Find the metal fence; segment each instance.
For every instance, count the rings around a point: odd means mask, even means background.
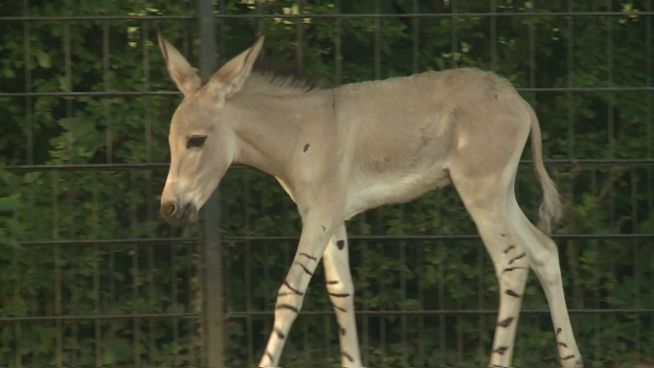
[[[58,193],[68,192],[66,181],[82,177],[92,183],[120,180],[144,190],[145,212],[127,207],[126,228],[144,219],[157,224],[156,194],[168,165],[152,162],[154,146],[164,144],[153,140],[150,126],[164,122],[153,121],[149,98],[176,98],[176,91],[151,90],[151,71],[162,66],[151,64],[146,42],[140,52],[144,71],[142,89],[114,90],[107,81],[104,91],[81,91],[73,88],[71,24],[90,23],[98,26],[102,40],[97,57],[108,81],[111,61],[109,36],[112,23],[138,24],[143,39],[153,38],[156,23],[180,23],[188,27],[186,40],[198,39],[198,45],[184,44],[185,49],[199,48],[199,69],[205,79],[215,68],[215,52],[225,58],[230,21],[257,21],[257,33],[262,33],[264,20],[289,21],[295,32],[295,69],[302,74],[306,67],[306,18],[327,23],[333,28],[333,82],[348,81],[343,69],[345,33],[343,21],[372,19],[371,78],[384,78],[382,40],[384,19],[406,19],[411,71],[422,71],[420,52],[431,40],[419,38],[421,24],[434,21],[449,22],[449,48],[452,55],[461,52],[460,21],[483,21],[487,23],[490,69],[500,69],[498,22],[517,19],[552,19],[569,37],[566,45],[567,83],[563,86],[538,86],[536,46],[538,26],[531,22],[524,37],[529,46],[526,83],[517,88],[528,97],[553,95],[567,102],[567,158],[547,160],[549,170],[558,170],[564,183],[563,191],[570,202],[582,201],[575,180],[584,175],[592,185],[591,192],[602,192],[603,179],[618,175],[631,185],[627,199],[608,194],[612,215],[623,200],[631,203],[633,216],[625,221],[637,222],[637,218],[654,216],[654,154],[652,139],[643,157],[591,159],[575,151],[575,95],[636,93],[645,95],[647,132],[652,132],[653,70],[652,43],[654,7],[646,0],[638,11],[619,9],[610,1],[600,10],[579,10],[568,0],[559,11],[540,11],[535,5],[519,10],[505,10],[500,1],[490,0],[486,10],[462,11],[460,1],[443,1],[444,12],[425,12],[426,5],[416,0],[410,1],[410,13],[383,13],[386,2],[376,0],[368,13],[344,13],[338,0],[330,13],[310,13],[311,1],[288,2],[290,12],[266,11],[268,1],[243,2],[254,6],[249,13],[231,14],[228,1],[198,0],[181,15],[29,15],[0,16],[0,25],[22,28],[25,60],[31,58],[31,29],[41,22],[63,25],[65,83],[60,91],[34,90],[30,68],[25,68],[24,91],[0,91],[0,99],[23,104],[26,139],[23,163],[4,168],[18,176],[16,187],[29,184],[34,172],[50,186],[51,225],[29,224],[36,227],[49,227],[51,238],[21,240],[21,247],[48,254],[53,286],[50,304],[29,315],[14,315],[5,309],[0,317],[3,333],[13,336],[13,358],[0,366],[22,367],[38,361],[27,337],[34,325],[50,325],[53,335],[38,341],[52,343],[50,366],[63,367],[84,365],[81,346],[92,344],[92,366],[120,366],[118,357],[108,357],[102,344],[118,337],[131,341],[127,358],[134,367],[163,365],[217,367],[256,364],[272,320],[272,297],[297,239],[294,235],[221,233],[218,229],[221,209],[232,208],[226,199],[213,198],[206,207],[203,228],[186,231],[165,229],[119,237],[103,234],[97,221],[89,228],[62,233],[67,209],[80,202],[74,195],[61,199]],[[389,225],[374,211],[354,226],[352,239],[354,273],[368,275],[364,265],[376,252],[389,254],[410,270],[399,271],[396,299],[419,299],[421,307],[384,308],[384,302],[371,303],[367,297],[384,289],[383,276],[367,283],[370,289],[356,290],[366,302],[358,305],[364,361],[396,367],[425,366],[434,355],[421,341],[437,340],[438,358],[454,353],[453,361],[465,361],[470,354],[487,355],[489,347],[489,330],[494,324],[496,300],[485,297],[493,273],[475,232],[437,234],[438,227],[421,234],[388,234]],[[71,116],[75,99],[140,99],[145,106],[143,121],[146,132],[144,162],[124,163],[115,157],[108,143],[104,163],[47,164],[34,157],[35,147],[42,144],[32,128],[38,118],[31,113],[41,98],[61,98],[64,115]],[[617,19],[637,17],[644,23],[643,52],[648,55],[642,85],[614,85],[614,35],[610,20],[605,30],[607,84],[600,86],[576,86],[573,64],[575,25],[577,21]],[[287,365],[314,366],[336,362],[335,326],[325,300],[308,304],[297,323],[289,347]],[[471,248],[471,253],[458,257],[480,275],[475,281],[478,297],[474,306],[447,303],[447,266],[435,265],[437,281],[421,284],[417,276],[430,267],[421,263],[427,252],[444,251],[446,244]],[[631,333],[639,337],[654,328],[654,306],[636,303],[633,308],[611,307],[597,298],[593,307],[571,307],[575,326],[590,324],[585,334],[596,334],[620,318],[635,320]],[[581,241],[596,249],[632,245],[634,264],[654,243],[653,229],[633,228],[629,231],[555,234],[563,256],[575,256]],[[88,284],[90,305],[75,305],[76,295],[65,284],[78,281],[65,279],[64,268],[79,265],[63,263],[62,253],[89,252]],[[547,310],[526,302],[521,329],[531,324],[547,327]],[[124,309],[120,304],[155,296],[155,290],[164,289],[172,296],[168,304],[158,310],[147,303]],[[256,206],[260,195],[250,187],[263,178],[256,175],[248,179],[240,210]],[[122,266],[130,277],[131,288],[125,298],[110,277]],[[100,201],[108,195],[91,188],[89,216],[96,216]],[[581,346],[586,356],[601,362],[606,346]],[[618,130],[613,104],[606,106],[608,131]],[[242,278],[240,289],[224,290],[224,276]],[[161,344],[175,345],[163,360],[151,353]],[[293,218],[291,204],[281,203],[279,219]],[[646,286],[648,269],[635,269],[634,278]],[[262,285],[270,288],[268,305],[255,293]],[[478,332],[472,341],[466,333],[466,320],[473,321]],[[448,197],[441,202],[463,211],[456,199]],[[430,303],[428,285],[435,286],[438,302]],[[28,274],[16,275],[15,295],[22,293],[20,279]],[[268,265],[258,260],[261,255],[282,263]],[[242,214],[248,224],[256,223],[256,214]],[[654,359],[650,352],[637,355],[638,360]],[[108,107],[98,119],[112,120]],[[451,56],[448,66],[455,67],[463,63]],[[413,210],[411,206],[395,208],[403,214]],[[379,360],[386,355],[397,354],[396,360]],[[110,142],[112,131],[109,123],[105,138]],[[400,339],[389,335],[391,328],[399,332]],[[309,298],[321,292],[315,285]],[[527,347],[516,355],[527,355]],[[439,210],[438,217],[450,214]],[[527,159],[520,169],[530,166]]]

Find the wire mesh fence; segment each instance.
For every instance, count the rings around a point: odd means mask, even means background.
[[[159,221],[157,197],[166,175],[166,131],[169,118],[179,98],[168,81],[155,42],[157,30],[169,35],[184,53],[206,63],[213,55],[197,51],[215,46],[221,62],[240,51],[260,33],[269,36],[262,63],[276,69],[338,84],[469,65],[494,70],[511,79],[536,109],[542,124],[548,166],[563,194],[567,216],[553,237],[559,246],[573,322],[588,367],[627,367],[654,360],[654,295],[649,285],[654,273],[654,157],[652,2],[588,1],[517,2],[509,1],[222,1],[121,3],[65,2],[58,7],[27,0],[0,7],[1,45],[14,65],[0,64],[4,81],[0,88],[6,156],[2,179],[8,193],[19,193],[20,206],[11,212],[16,240],[2,245],[0,317],[0,367],[143,366],[235,367],[256,366],[272,324],[273,299],[294,253],[300,222],[294,206],[270,178],[236,166],[221,185],[220,218],[209,216],[205,224],[185,229],[172,228]],[[472,225],[454,191],[444,190],[406,205],[387,207],[364,214],[349,223],[361,345],[364,362],[372,367],[475,367],[486,363],[496,317],[497,289],[491,264]],[[283,367],[338,366],[337,327],[318,271],[287,345]],[[517,334],[516,366],[540,367],[557,366],[547,307],[537,285],[530,282]],[[526,156],[519,171],[517,189],[522,208],[533,214],[540,197]],[[201,19],[215,32],[215,39],[202,30]],[[213,6],[214,14],[198,7]]]

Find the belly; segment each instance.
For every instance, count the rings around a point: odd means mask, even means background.
[[[450,184],[450,179],[447,170],[439,170],[434,172],[409,174],[403,175],[385,175],[372,178],[359,177],[354,179],[347,197],[346,206],[346,220],[369,209],[377,207],[385,204],[402,203],[407,202],[420,196],[430,191],[444,186]]]

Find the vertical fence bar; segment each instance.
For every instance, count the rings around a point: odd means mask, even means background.
[[[652,15],[648,15],[645,20],[646,36],[645,34],[646,54],[646,85],[651,87],[654,83],[654,74],[652,44],[654,42],[653,35],[653,28]],[[654,93],[648,92],[646,99],[646,116],[647,126],[645,127],[647,140],[647,157],[654,157],[654,119],[652,115],[652,103],[654,99]],[[651,166],[645,168],[647,188],[647,210],[650,215],[654,214],[654,170]],[[639,360],[654,359],[651,348],[644,357],[639,356]],[[646,11],[651,12],[653,9],[652,0],[647,0],[646,7]],[[650,317],[649,330],[654,329],[654,318]],[[638,318],[638,324],[639,330],[647,330],[647,327],[643,328],[640,323],[641,318]],[[640,343],[639,339],[640,335],[637,335],[637,351],[640,352]],[[650,269],[654,270],[654,262],[650,261]],[[638,295],[640,298],[640,288],[638,288]],[[644,269],[640,272],[647,272]]]
[[[528,83],[529,87],[533,88],[536,84],[535,80],[536,76],[535,46],[535,42],[536,36],[535,26],[536,18],[527,19],[528,23],[528,38],[529,60],[529,68]],[[533,0],[532,7],[529,11],[536,11],[536,0]],[[534,100],[537,95],[534,94],[533,96]]]
[[[109,29],[109,25],[107,21],[103,21],[102,26],[102,54],[103,76],[103,87],[105,92],[110,91],[110,50]],[[110,108],[107,99],[103,99],[103,105],[104,119],[106,127],[105,130],[105,154],[107,163],[112,163],[113,149],[112,122],[109,110]]]
[[[110,29],[109,22],[105,21],[102,24],[102,54],[103,76],[103,90],[108,92],[111,88],[111,76],[110,53],[111,48],[110,37]],[[107,99],[103,99],[103,117],[105,124],[105,159],[107,163],[113,163],[113,122],[111,118],[110,105]],[[109,310],[113,310],[117,296],[116,291],[116,284],[113,277],[109,277],[108,291],[109,291],[108,305],[104,306]],[[116,258],[115,259],[116,251],[111,248],[108,252],[108,271],[110,275],[115,274]],[[107,340],[113,339],[116,335],[116,323],[109,323]],[[96,364],[101,365],[103,352],[102,345],[95,349],[100,354],[96,359]],[[98,321],[97,326],[102,336],[102,330]],[[106,12],[108,6],[108,1],[104,4]],[[116,366],[114,363],[109,366]]]
[[[458,65],[458,39],[456,23],[457,20],[455,16],[457,12],[457,0],[451,0],[450,7],[451,7],[450,26],[450,51],[451,55],[450,62],[450,66],[455,69]]]
[[[613,70],[613,18],[606,16],[606,46],[607,66],[606,64],[607,72],[607,81],[608,87],[613,87],[613,77],[614,79]],[[612,92],[608,92],[609,95],[607,107],[607,127],[609,155],[610,158],[615,157],[614,136],[614,95]],[[608,13],[613,11],[613,0],[607,0],[606,4]]]
[[[420,48],[419,19],[416,17],[412,17],[412,58],[413,62],[412,67],[412,73],[418,73],[420,69]],[[412,0],[412,10],[414,14],[418,14],[420,11],[418,0]]]
[[[342,82],[342,42],[341,35],[342,31],[341,26],[342,21],[341,12],[341,0],[335,0],[335,4],[334,9],[335,14],[340,15],[335,19],[334,40],[334,48],[335,50],[334,55],[335,71],[334,82],[339,86]]]
[[[99,263],[100,259],[100,252],[98,244],[96,242],[93,246],[93,295],[94,301],[93,312],[97,317],[101,312],[101,302],[100,295],[101,291]],[[99,220],[98,219],[98,205],[99,201],[98,182],[98,173],[94,171],[92,174],[92,184],[93,188],[92,193],[91,228],[91,232],[94,238],[97,238]],[[95,367],[100,367],[102,364],[101,354],[102,348],[101,324],[98,318],[93,318],[93,325],[94,347],[94,361]]]
[[[244,269],[244,281],[246,286],[245,295],[245,305],[246,311],[252,311],[254,308],[252,298],[252,265],[251,244],[249,241],[245,244]],[[253,320],[251,316],[248,316],[245,321],[246,325],[246,332],[247,356],[248,366],[254,366],[256,357],[255,358],[254,337],[253,338],[254,332]],[[251,222],[248,215],[248,224],[251,224]]]
[[[139,265],[140,261],[140,252],[141,248],[137,241],[132,244],[131,254],[132,260],[131,264],[132,268],[132,294],[134,305],[141,305],[141,295],[140,290],[142,282],[140,269]],[[141,317],[136,317],[131,320],[134,330],[132,338],[133,360],[134,367],[140,367],[142,364],[141,357],[143,348],[141,342]],[[138,209],[136,204],[130,201],[129,205],[130,229],[132,238],[136,238],[138,218]],[[134,170],[129,170],[129,181],[131,187],[136,187],[137,178]]]
[[[566,63],[567,65],[566,87],[571,88],[574,83],[574,17],[567,17],[567,59]],[[568,139],[568,158],[572,160],[575,158],[575,140],[574,119],[573,96],[572,92],[569,89],[566,93],[567,107]],[[567,0],[567,11],[571,13],[573,9],[572,0]],[[571,187],[569,190],[571,195],[570,200],[573,200],[573,192],[572,179],[571,181]]]
[[[24,64],[25,92],[30,92],[32,87],[31,74],[31,44],[30,40],[31,36],[31,27],[29,21],[23,21],[23,34]],[[27,164],[33,164],[34,145],[33,141],[32,110],[33,101],[32,97],[27,96],[25,99],[25,107],[26,139],[27,143],[26,150],[26,160]],[[23,4],[24,8],[24,15],[28,17],[29,11],[29,4],[28,0],[25,0]]]
[[[640,242],[635,239],[630,242],[630,245],[633,249],[633,258],[632,258],[634,267],[633,272],[634,287],[635,295],[633,295],[634,301],[633,303],[635,308],[641,308],[640,288],[641,284],[640,255]],[[638,194],[638,172],[637,168],[630,170],[629,178],[630,186],[630,207],[631,211],[630,215],[631,219],[630,220],[632,229],[637,229],[639,221],[638,206],[636,198]],[[634,330],[633,335],[634,337],[636,361],[640,361],[640,334],[641,336],[640,316],[635,316],[634,321]]]
[[[23,21],[23,40],[24,86],[24,92],[30,92],[32,88],[31,83],[31,71],[30,67],[31,57],[31,44],[30,40],[31,28],[29,21]],[[33,140],[32,111],[33,102],[31,97],[25,97],[25,109],[26,139],[28,143],[26,149],[26,164],[33,164],[34,151]],[[21,322],[15,322],[14,326],[15,342],[14,346],[15,352],[15,356],[14,363],[17,368],[23,366],[22,353],[22,326]],[[14,298],[18,298],[20,294],[20,273],[16,272],[17,277]],[[29,16],[29,0],[23,0],[23,16]],[[19,252],[14,249],[14,263],[19,264],[18,260]],[[29,202],[32,202],[30,194]]]
[[[303,43],[304,35],[304,18],[298,17],[296,20],[296,69],[298,74],[303,75],[304,73],[304,47]],[[304,10],[304,0],[296,0],[298,10],[298,14],[302,14]]]
[[[204,238],[204,261],[203,294],[205,299],[203,304],[204,320],[204,339],[205,359],[207,368],[222,368],[224,363],[224,327],[223,300],[222,243],[219,229],[220,225],[220,204],[218,191],[215,191],[204,207],[203,232]],[[206,81],[216,69],[216,36],[213,1],[209,0],[197,0],[197,9],[199,24],[200,43],[199,50],[199,71],[202,79]]]
[[[256,8],[255,6],[256,15],[260,16],[260,15],[264,14],[265,5],[265,1],[263,0],[256,0]],[[257,38],[263,35],[264,35],[263,18],[261,17],[257,19],[256,36]]]
[[[246,311],[251,311],[254,309],[253,302],[253,294],[252,271],[253,267],[252,256],[252,243],[248,240],[245,244],[244,267],[243,274],[245,286],[245,305]],[[248,316],[246,319],[246,332],[248,336],[246,336],[246,342],[248,349],[248,366],[254,366],[255,364],[254,350],[255,351],[253,338],[254,330],[252,317]],[[256,202],[251,200],[251,186],[248,185],[243,187],[244,191],[244,202],[245,206],[250,206]],[[244,211],[246,214],[246,223],[248,228],[252,228],[253,222],[249,212]]]
[[[70,22],[65,22],[64,27],[63,39],[66,89],[66,91],[73,91],[72,64],[72,45],[71,26]],[[62,271],[62,257],[60,245],[56,245],[55,252],[55,293],[56,297],[55,306],[55,315],[63,315],[62,304],[62,290],[63,286],[62,281],[63,276]],[[62,321],[57,321],[57,352],[56,363],[58,367],[64,367],[64,327]],[[73,137],[72,132],[68,132],[68,158],[72,163],[75,159],[73,147]],[[66,100],[66,118],[72,117],[73,111],[73,100]],[[67,210],[71,211],[73,207],[72,200],[72,191],[68,191],[66,201],[69,207]],[[70,0],[66,0],[65,4],[66,14],[71,8]],[[57,228],[56,230],[59,236],[60,230],[61,222],[56,224]]]
[[[370,357],[370,319],[369,315],[363,315],[359,320],[361,324],[361,331],[360,335],[361,345],[361,353],[362,365],[371,366]],[[359,252],[359,256],[362,263],[370,257],[368,255],[371,242],[363,240],[361,243],[361,247]],[[359,300],[360,305],[356,307],[362,310],[368,310],[368,303],[367,298],[369,293],[365,290],[362,290],[358,293],[362,296]],[[371,217],[369,213],[365,213],[361,215],[368,221]]]
[[[591,359],[591,361],[594,359],[600,362],[603,355],[601,343],[601,334],[603,330],[602,325],[602,320],[598,314],[593,319],[594,334],[593,339],[594,355]],[[594,288],[592,295],[593,297],[593,307],[597,309],[601,309],[601,296],[602,286],[599,273],[594,273],[592,276],[592,281]],[[598,193],[598,186],[597,169],[593,168],[591,172],[591,193]],[[590,248],[597,254],[601,252],[598,241],[595,239],[590,242]]]
[[[376,331],[378,334],[378,351],[382,358],[387,355],[386,330],[386,316],[382,315],[377,317],[378,330]],[[378,295],[383,293],[385,286],[385,278],[382,273],[378,273],[376,280],[377,293]],[[382,220],[380,212],[375,212],[375,223],[373,226],[374,232],[382,232],[384,227],[381,225],[383,220]],[[381,239],[376,241],[373,249],[376,254],[384,254],[383,241]],[[380,303],[380,306],[385,307],[385,303]],[[376,14],[380,14],[379,9],[377,9]]]
[[[497,55],[497,17],[493,15],[490,19],[490,38],[491,66],[491,70],[496,71],[497,69],[498,56]],[[490,0],[490,13],[497,13],[497,0]]]
[[[402,298],[405,300],[407,299],[407,279],[404,271],[404,267],[407,267],[407,259],[406,255],[407,245],[407,241],[401,241],[399,246],[400,276],[400,286]],[[402,314],[400,318],[401,338],[402,353],[401,360],[401,367],[409,367],[408,358],[408,346],[407,342],[408,336],[408,319],[406,314]],[[402,210],[402,215],[405,209],[403,205]]]
[[[615,94],[609,91],[607,102],[607,129],[610,158],[616,157],[615,136]],[[614,62],[613,25],[615,17],[607,17],[607,34],[606,38],[607,46],[607,57],[608,87],[614,87]],[[616,171],[610,170],[608,180],[609,188],[609,194],[607,199],[609,215],[608,219],[609,223],[609,228],[615,224],[615,187],[614,183],[621,179],[614,179],[614,175],[618,176],[622,175]],[[608,351],[609,356],[615,356],[618,344],[617,337],[613,333],[608,348],[604,352]],[[617,324],[617,316],[611,315],[605,322],[610,329],[614,329]],[[615,257],[610,257],[609,266],[611,271],[610,274],[617,278],[618,276],[616,270]],[[616,297],[616,288],[608,289],[606,293],[607,298],[612,299]],[[607,12],[613,12],[613,0],[607,0]],[[615,246],[609,241],[605,243],[605,247],[610,248]]]
[[[438,303],[437,310],[443,310],[447,309],[445,302],[445,284],[444,279],[445,273],[444,266],[444,262],[440,261],[437,266],[437,273],[438,285],[437,287]],[[442,359],[447,356],[446,353],[446,318],[444,314],[438,314],[438,341],[439,357]],[[441,247],[440,242],[437,246]]]
[[[222,64],[226,61],[226,39],[225,28],[224,24],[226,21],[226,19],[222,19],[217,23],[218,29],[218,55],[217,61]],[[226,0],[220,0],[218,3],[218,10],[219,14],[226,14]]]
[[[170,262],[171,294],[171,298],[173,305],[173,313],[177,314],[181,313],[179,297],[179,292],[177,282],[179,270],[178,263],[177,250],[178,248],[176,244],[172,244],[169,246],[170,258]],[[172,321],[172,328],[173,340],[172,344],[173,348],[172,356],[173,362],[173,367],[181,366],[179,354],[182,344],[180,344],[180,317],[174,317]]]
[[[425,316],[417,316],[418,325],[417,338],[418,338],[416,350],[417,350],[415,361],[413,362],[416,367],[424,366],[426,361],[425,356]],[[425,288],[423,278],[418,277],[416,280],[416,287],[418,304],[422,309],[426,308]],[[416,259],[416,274],[420,275],[425,274],[424,255],[425,252],[421,246],[417,246],[415,249]]]
[[[105,92],[110,90],[110,64],[109,59],[110,55],[109,24],[106,20],[102,22],[102,52],[103,88]],[[105,124],[105,163],[111,163],[113,154],[113,140],[111,127],[110,108],[107,99],[102,99],[102,119]],[[100,279],[99,262],[101,258],[98,245],[94,243],[94,252],[95,256],[94,269],[94,295],[96,298],[94,312],[99,316],[102,309],[102,304],[100,300]],[[94,318],[95,354],[95,367],[102,367],[102,326],[100,320]],[[97,175],[94,175],[93,210],[93,217],[94,233],[97,233],[98,217],[97,219],[98,199]],[[103,13],[107,13],[108,2],[103,2]]]
[[[54,293],[54,315],[61,315],[61,254],[60,245],[54,245],[53,264],[53,272],[54,278],[53,283]],[[52,199],[53,207],[52,230],[52,238],[57,240],[60,236],[60,221],[59,188],[59,173],[55,171],[52,175]],[[61,320],[57,320],[55,323],[56,343],[56,350],[55,363],[57,367],[63,367],[63,337],[61,332],[62,328]]]
[[[142,87],[143,91],[149,91],[150,87],[150,61],[148,43],[149,27],[147,22],[141,21],[141,45],[143,76],[143,83]],[[143,96],[143,104],[144,116],[143,114],[145,149],[145,158],[146,162],[153,162],[152,153],[152,128],[151,113],[150,109],[151,101],[149,96]],[[149,271],[148,278],[148,306],[155,314],[154,305],[155,287],[155,282],[158,278],[152,273],[156,273],[154,247],[147,247],[147,263]],[[155,339],[154,335],[155,327],[155,319],[148,319],[148,361],[151,366],[155,365],[154,358],[156,354]],[[154,197],[152,185],[143,185],[146,198],[146,221],[152,221],[154,214],[153,201],[150,199]],[[145,171],[145,183],[152,183],[153,179],[152,170]],[[149,230],[146,236],[152,236]]]
[[[375,17],[374,20],[374,79],[380,79],[381,75],[381,20],[379,17]],[[380,0],[375,0],[374,5],[374,14],[379,15],[381,12],[381,5]]]

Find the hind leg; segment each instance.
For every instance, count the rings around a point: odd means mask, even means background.
[[[499,307],[490,360],[490,367],[507,368],[511,366],[515,337],[521,306],[523,293],[525,288],[529,267],[526,250],[515,234],[515,230],[510,222],[505,211],[497,208],[485,208],[475,207],[469,211],[473,218],[485,246],[493,263],[499,287]]]
[[[512,212],[512,221],[520,225],[519,235],[528,247],[527,252],[529,256],[531,267],[537,276],[544,291],[548,302],[556,338],[561,365],[565,368],[577,368],[583,366],[582,358],[575,340],[566,305],[562,282],[558,253],[558,249],[552,239],[545,235],[532,224],[518,207],[516,203]]]
[[[582,367],[582,360],[573,335],[564,297],[557,249],[552,240],[537,229],[528,220],[517,204],[513,190],[513,180],[502,181],[500,176],[483,179],[474,179],[458,177],[453,173],[452,180],[475,223],[494,264],[500,287],[500,306],[491,359],[490,367],[510,367],[517,317],[519,312],[522,294],[525,286],[528,265],[534,270],[546,294],[555,330],[561,365],[565,368],[575,368]]]
[[[492,260],[499,285],[499,309],[489,367],[506,368],[510,367],[513,353],[515,336],[523,294],[529,270],[529,263],[526,250],[510,217],[508,206],[508,185],[498,185],[497,181],[470,180],[469,178],[461,178],[457,180],[456,175],[452,175],[453,182],[459,193],[479,232],[483,242]]]

